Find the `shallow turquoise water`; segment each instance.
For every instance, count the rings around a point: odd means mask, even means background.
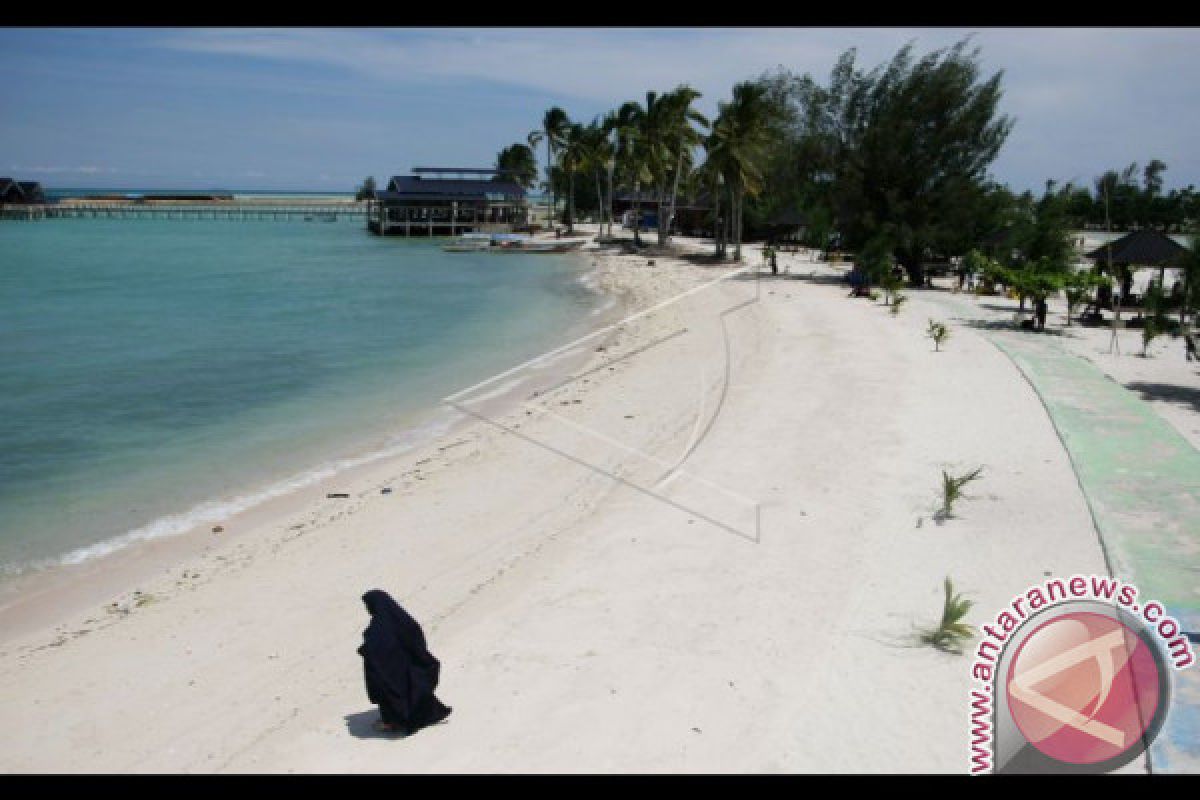
[[[55,559],[133,531],[149,536],[169,531],[179,515],[206,501],[232,499],[343,456],[385,446],[442,396],[548,349],[595,303],[575,262],[557,257],[442,253],[435,241],[375,238],[354,222],[329,223],[87,219],[0,223],[0,569]]]

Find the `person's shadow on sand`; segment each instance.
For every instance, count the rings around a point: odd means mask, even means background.
[[[393,732],[383,732],[375,729],[374,724],[381,719],[378,710],[372,710],[346,715],[344,718],[349,734],[360,739],[394,739],[405,738],[402,734]]]

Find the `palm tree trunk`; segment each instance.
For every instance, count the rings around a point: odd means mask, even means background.
[[[740,263],[742,260],[742,213],[744,198],[744,191],[739,183],[735,194],[736,202],[736,209],[734,225],[734,231],[735,253],[734,260]]]
[[[679,183],[682,170],[683,156],[682,142],[681,141],[677,162],[670,199],[669,212],[667,230],[667,241],[669,244],[670,238],[670,226],[674,219],[676,208],[676,200],[678,192]]]
[[[658,186],[657,201],[658,231],[658,243],[661,247],[665,245],[667,236],[664,215],[665,187],[661,185]]]
[[[634,236],[634,242],[636,247],[641,247],[640,232],[640,222],[641,218],[640,211],[640,184],[635,183],[634,188],[634,211],[635,215]]]
[[[713,212],[714,216],[713,222],[714,246],[714,256],[720,258],[722,254],[721,251],[721,234],[723,227],[723,222],[720,216],[720,194],[719,187],[715,187],[717,189],[713,192],[714,204]]]
[[[730,235],[733,230],[733,189],[726,187],[725,194],[726,205],[731,207],[721,219],[721,260],[725,260],[730,252]]]
[[[612,231],[614,219],[613,200],[614,188],[613,184],[614,170],[615,165],[610,163],[608,169],[608,236],[612,239]]]
[[[574,186],[575,170],[571,169],[568,173],[569,182],[568,211],[567,225],[568,227],[568,233],[574,233],[573,225],[574,221]]]
[[[603,234],[604,217],[604,202],[602,189],[601,174],[598,169],[594,174],[596,185],[598,203],[598,207],[597,211],[599,219],[598,233]]]
[[[1180,304],[1179,321],[1181,333],[1186,332],[1184,329],[1186,316],[1189,304],[1190,290],[1191,289],[1189,276],[1187,272],[1183,273],[1183,289]]]
[[[547,224],[550,228],[554,226],[554,210],[557,204],[556,190],[553,184],[552,170],[553,160],[551,142],[549,136],[547,136],[547,185],[551,192],[550,204],[548,205]]]

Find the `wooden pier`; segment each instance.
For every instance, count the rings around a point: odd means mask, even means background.
[[[0,205],[0,219],[32,220],[60,218],[172,219],[277,220],[291,220],[321,222],[335,222],[347,219],[366,220],[368,207],[363,203],[319,204],[217,203],[162,203],[71,202],[73,203]]]

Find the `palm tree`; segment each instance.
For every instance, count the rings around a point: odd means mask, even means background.
[[[599,155],[603,156],[604,166],[607,176],[607,183],[608,187],[606,211],[608,220],[608,236],[612,238],[612,229],[614,217],[613,203],[614,185],[614,177],[616,169],[618,150],[618,116],[616,111],[605,113],[601,123],[604,134],[605,142],[598,150]]]
[[[364,200],[370,200],[375,198],[377,190],[376,182],[374,176],[368,176],[364,181],[357,191],[356,196],[356,201],[360,202]]]
[[[635,101],[627,101],[616,111],[613,123],[616,141],[615,154],[615,165],[622,183],[633,192],[635,217],[634,234],[635,245],[641,246],[640,233],[640,210],[641,186],[653,180],[648,161],[644,130],[645,109]]]
[[[566,173],[568,181],[568,214],[567,218],[568,232],[573,233],[575,199],[574,182],[576,172],[587,165],[589,158],[589,146],[588,129],[577,123],[572,123],[566,130],[561,143],[559,155],[560,168]]]
[[[766,100],[766,87],[750,82],[743,82],[734,86],[731,101],[718,103],[718,116],[712,127],[712,134],[706,142],[709,158],[715,160],[714,167],[719,170],[730,190],[731,207],[730,212],[735,248],[735,260],[741,261],[744,197],[758,195],[763,183],[762,164],[769,139],[770,108]]]
[[[720,151],[716,145],[716,134],[710,134],[704,141],[707,158],[695,174],[701,184],[707,188],[713,200],[714,257],[721,259],[725,256],[725,241],[723,236],[726,226],[721,216],[721,199],[725,189],[724,183],[723,168],[720,162]]]
[[[527,144],[515,143],[500,151],[496,158],[496,170],[505,171],[506,175],[498,174],[495,179],[500,180],[510,178],[527,190],[532,187],[536,181],[537,173],[536,157],[533,150]]]
[[[543,117],[541,128],[530,133],[528,139],[531,146],[535,147],[540,142],[545,141],[547,149],[547,163],[546,167],[547,181],[547,188],[551,191],[552,202],[548,218],[553,225],[553,209],[557,204],[557,196],[551,173],[557,151],[561,147],[570,124],[570,120],[565,111],[556,106],[546,111]]]
[[[666,188],[674,155],[671,145],[676,126],[678,103],[670,94],[661,95],[652,91],[646,93],[646,101],[638,120],[638,135],[642,160],[655,191],[658,221],[658,240],[660,245],[665,244],[665,229],[669,224],[669,220],[664,220],[664,207]]]
[[[611,175],[614,159],[614,151],[610,136],[610,129],[608,125],[608,116],[595,119],[584,130],[583,142],[584,148],[583,169],[595,177],[600,223],[602,233],[606,208],[602,186],[602,175],[608,171],[611,186]],[[609,222],[611,235],[611,209],[609,208]]]
[[[662,130],[665,148],[675,155],[669,206],[665,218],[662,212],[662,204],[660,191],[660,210],[659,243],[663,245],[669,243],[671,226],[674,219],[680,182],[685,172],[690,171],[695,148],[703,143],[703,135],[694,125],[704,128],[708,127],[708,120],[698,112],[691,108],[691,104],[702,94],[686,85],[682,85],[665,97],[665,124]]]

